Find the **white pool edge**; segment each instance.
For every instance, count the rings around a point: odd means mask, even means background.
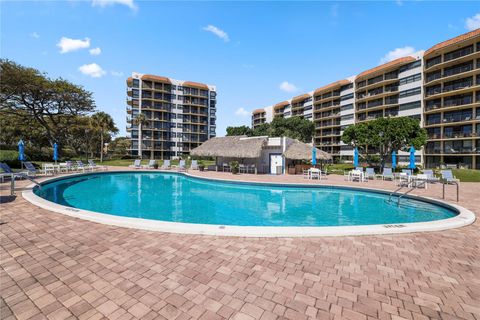
[[[412,198],[453,208],[459,212],[457,216],[445,219],[426,222],[406,223],[399,224],[319,227],[238,226],[183,223],[117,216],[109,214],[101,213],[60,205],[37,196],[33,191],[33,184],[22,192],[22,197],[34,205],[44,209],[77,218],[113,226],[153,231],[186,234],[196,234],[218,236],[253,237],[309,237],[379,235],[439,231],[466,226],[473,223],[477,216],[471,211],[458,205],[428,197],[410,196]],[[282,183],[254,182],[200,177],[186,173],[178,173],[194,178],[214,181],[240,183],[249,183],[267,185],[285,185],[303,187],[316,187],[311,185],[295,183]],[[321,187],[346,188],[377,192],[388,192],[387,190],[350,186],[322,184]],[[59,180],[73,175],[54,177],[44,180],[41,184],[54,180]],[[112,171],[120,173],[126,171]],[[82,174],[74,174],[77,176]]]

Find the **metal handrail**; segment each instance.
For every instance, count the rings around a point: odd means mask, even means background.
[[[445,185],[448,184],[454,184],[456,187],[456,202],[460,201],[459,200],[459,185],[457,181],[449,181],[445,179],[442,179],[442,199],[445,199]]]
[[[10,195],[13,196],[15,195],[15,181],[16,177],[20,177],[31,181],[32,182],[41,189],[41,184],[29,176],[25,174],[12,174],[11,180],[11,184],[10,191],[11,191]]]

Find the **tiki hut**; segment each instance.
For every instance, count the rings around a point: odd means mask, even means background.
[[[295,160],[311,160],[312,156],[312,146],[294,139],[283,154],[286,159]],[[316,156],[317,160],[326,161],[331,160],[332,156],[328,153],[320,149],[316,148]]]
[[[227,136],[225,137],[215,137],[206,141],[189,153],[193,156],[204,157],[244,159],[260,158],[262,150],[267,141],[267,137],[257,137],[235,136]]]

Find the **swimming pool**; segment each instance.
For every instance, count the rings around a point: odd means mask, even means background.
[[[458,217],[459,211],[453,207],[409,197],[401,201],[401,205],[397,206],[396,201],[388,202],[388,193],[344,187],[272,185],[206,180],[178,173],[142,172],[115,172],[113,173],[93,173],[54,180],[44,183],[41,188],[34,188],[33,192],[37,196],[66,208],[73,212],[77,209],[125,218],[147,220],[147,223],[162,222],[193,225],[209,225],[224,229],[228,227],[294,227],[301,228],[378,226],[394,228],[402,228],[406,224],[430,222]]]

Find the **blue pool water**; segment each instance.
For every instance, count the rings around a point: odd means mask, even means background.
[[[132,173],[109,173],[93,174],[68,178],[45,184],[41,189],[34,189],[35,193],[45,199],[63,205],[112,215],[177,222],[245,226],[339,226],[381,224],[393,224],[430,221],[454,217],[457,213],[449,208],[413,199],[404,199],[401,206],[388,202],[388,195],[379,193],[341,188],[324,187],[316,188],[243,184],[213,181],[189,177],[173,173],[155,173],[136,172]]]

